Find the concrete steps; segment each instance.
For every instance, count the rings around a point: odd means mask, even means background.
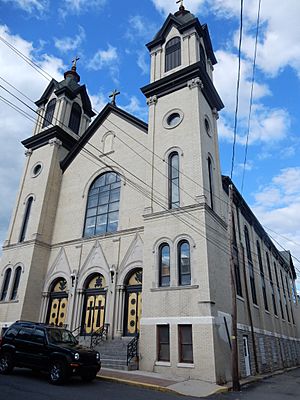
[[[127,366],[127,347],[129,343],[133,338],[131,337],[121,337],[123,338],[108,339],[102,341],[93,348],[99,352],[101,357],[101,363],[103,368],[108,368],[120,370],[138,370],[138,360],[135,356],[130,362]],[[90,336],[83,337],[82,335],[79,339],[79,343],[87,347],[90,347]]]

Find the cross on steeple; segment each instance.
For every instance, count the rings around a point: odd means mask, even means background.
[[[185,0],[177,0],[176,3],[177,4],[179,4],[180,2],[179,10],[183,10],[181,9],[185,10],[184,9],[183,1]]]
[[[76,70],[76,66],[77,62],[80,58],[78,56],[74,56],[76,57],[72,60],[72,69],[75,70]]]
[[[109,96],[109,98],[113,99],[111,100],[111,104],[115,106],[116,104],[116,96],[120,94],[120,91],[118,91],[115,89]]]

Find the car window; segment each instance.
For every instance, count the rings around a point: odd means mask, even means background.
[[[18,329],[15,327],[11,327],[10,329],[9,327],[5,333],[5,338],[11,338],[11,339],[15,338],[18,332]]]
[[[31,337],[33,333],[34,329],[32,328],[26,327],[22,327],[19,332],[17,338],[23,340],[31,340]]]
[[[31,342],[32,341],[36,343],[44,344],[45,342],[45,334],[44,330],[40,329],[37,328],[32,334],[31,338]]]
[[[50,343],[56,344],[58,343],[73,344],[77,344],[77,342],[75,338],[71,332],[67,330],[54,328],[48,328],[47,330],[48,336]]]

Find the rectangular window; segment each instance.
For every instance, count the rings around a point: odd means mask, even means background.
[[[170,360],[170,344],[169,325],[157,325],[157,341],[158,345],[157,358],[158,361],[164,361],[169,362]]]
[[[253,303],[256,305],[258,304],[257,301],[256,289],[255,284],[254,270],[253,265],[251,261],[250,260],[248,264],[249,266],[250,284],[252,296]]]
[[[179,346],[179,362],[182,363],[193,363],[193,348],[192,329],[192,325],[180,325],[178,326]]]

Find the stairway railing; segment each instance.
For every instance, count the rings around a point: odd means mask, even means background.
[[[84,327],[81,325],[77,327],[70,332],[76,337],[74,338],[78,338],[80,335],[85,337],[86,337],[85,324]]]
[[[91,334],[91,338],[90,347],[93,348],[101,342],[101,341],[106,340],[107,340],[108,330],[109,324],[105,324]]]
[[[134,357],[138,357],[138,344],[139,336],[138,334],[128,343],[127,348],[127,366],[128,366],[130,362]]]

